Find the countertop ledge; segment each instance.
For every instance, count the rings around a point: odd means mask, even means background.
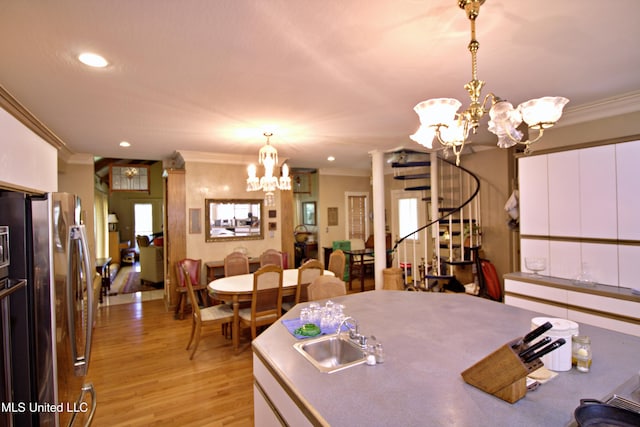
[[[599,284],[587,285],[576,284],[574,280],[570,280],[556,277],[540,275],[535,275],[530,273],[518,272],[504,274],[502,278],[513,280],[572,291],[597,295],[612,298],[630,301],[640,303],[640,295],[633,294],[630,288]]]

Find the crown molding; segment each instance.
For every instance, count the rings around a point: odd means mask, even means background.
[[[554,127],[562,127],[624,114],[640,111],[640,90],[639,90],[599,100],[594,102],[566,108],[561,118]]]
[[[68,156],[71,152],[66,145],[58,136],[39,120],[25,107],[2,86],[0,84],[0,106],[25,126],[45,141],[60,151],[64,150]]]

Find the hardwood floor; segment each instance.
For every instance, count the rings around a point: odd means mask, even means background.
[[[253,426],[253,389],[252,354],[250,348],[235,356],[230,341],[223,337],[219,328],[203,328],[201,340],[193,361],[189,361],[189,353],[185,348],[189,337],[191,325],[189,317],[182,321],[174,319],[173,312],[166,311],[163,300],[136,301],[129,304],[101,306],[98,311],[88,379],[95,385],[98,404],[93,427],[140,426]],[[367,291],[373,289],[373,280],[368,277],[365,283]],[[359,291],[359,283],[354,282],[352,293]]]
[[[190,320],[174,320],[173,313],[166,311],[162,300],[102,307],[98,311],[88,380],[95,385],[98,405],[92,426],[253,426],[252,358],[250,348],[235,356],[230,341],[225,339],[218,328],[203,328],[203,335],[193,361],[189,361],[189,353],[185,348],[189,337],[191,325]]]

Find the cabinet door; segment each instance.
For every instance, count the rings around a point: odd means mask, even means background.
[[[580,213],[581,237],[617,239],[616,174],[615,145],[602,146],[578,150],[580,158]]]
[[[616,145],[617,196],[618,207],[617,211],[618,215],[618,238],[623,239],[640,240],[640,200],[638,186],[638,182],[640,182],[640,141],[633,141]]]
[[[580,236],[580,173],[579,154],[577,150],[548,154],[548,180],[549,202],[549,232],[552,236],[575,237]]]
[[[520,200],[520,232],[524,235],[538,235],[549,236],[549,230],[548,197],[547,158],[546,154],[537,156],[525,157],[519,159],[519,178]]]
[[[638,280],[639,272],[638,262],[640,261],[640,246],[624,245],[618,245],[619,281],[619,286],[623,287],[640,289],[640,284]]]

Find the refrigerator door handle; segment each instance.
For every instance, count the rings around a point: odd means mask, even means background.
[[[89,393],[91,397],[91,409],[87,417],[83,427],[88,427],[91,425],[97,406],[96,394],[95,389],[92,383],[84,384],[81,390],[81,394],[76,404],[74,413],[69,423],[69,426],[74,426],[76,418],[79,412],[84,412],[84,399],[87,393]]]
[[[85,225],[72,225],[70,229],[68,246],[69,250],[68,269],[67,275],[68,321],[71,346],[71,354],[76,376],[83,376],[87,374],[90,355],[94,318],[94,303],[93,284],[89,254],[85,229]],[[86,311],[86,315],[81,319],[84,323],[80,326],[85,328],[84,355],[78,355],[78,343],[76,339],[76,298],[80,298],[82,307]],[[76,273],[73,268],[77,266],[85,269]],[[75,282],[76,277],[81,283]],[[80,258],[75,260],[76,254]],[[86,295],[86,303],[84,300]]]

